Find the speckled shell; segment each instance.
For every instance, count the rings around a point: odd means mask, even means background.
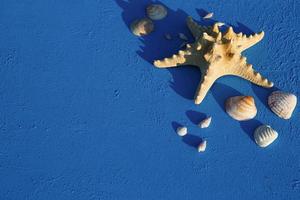
[[[276,92],[272,92],[270,96],[268,98],[268,104],[270,108],[275,114],[284,119],[288,119],[291,118],[293,112],[296,106],[297,102],[297,97],[293,94],[281,91],[274,91]]]
[[[225,104],[226,112],[234,119],[239,120],[237,121],[242,121],[251,119],[255,117],[257,113],[257,107],[256,109],[254,98],[250,96],[236,96],[228,99],[227,100]]]
[[[146,9],[147,15],[150,19],[155,20],[160,20],[166,17],[167,15],[167,10],[164,6],[157,4],[153,4],[149,5]]]
[[[186,135],[187,133],[187,127],[183,126],[182,127],[178,127],[177,130],[177,134],[182,137]]]
[[[154,30],[154,25],[152,21],[150,19],[146,18],[142,18],[142,19],[135,20],[131,25],[131,29],[132,33],[138,36],[141,36],[146,35],[150,33]]]
[[[261,147],[266,147],[276,140],[278,136],[278,133],[268,125],[262,125],[257,128],[256,129],[254,133],[254,139],[258,146],[259,145]]]

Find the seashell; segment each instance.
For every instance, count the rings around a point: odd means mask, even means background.
[[[214,13],[212,12],[210,13],[209,13],[203,17],[203,19],[207,19],[212,18]]]
[[[236,96],[228,99],[227,100],[225,104],[225,108],[227,113],[233,118],[239,121],[242,121],[251,119],[255,117],[257,113],[257,107],[256,109],[254,98],[250,96]]]
[[[275,91],[271,93],[271,94],[268,98],[268,104],[270,108],[275,114],[284,119],[288,119],[291,118],[293,112],[296,106],[297,102],[297,98],[294,94],[281,91]]]
[[[183,126],[182,127],[178,127],[177,130],[177,134],[180,136],[185,136],[187,133],[187,127]]]
[[[188,39],[186,35],[182,33],[179,33],[178,35],[180,39],[185,40],[187,41]]]
[[[278,136],[278,133],[268,125],[262,125],[258,127],[257,127],[254,133],[254,139],[258,146],[259,145],[261,147],[266,147],[276,140]]]
[[[204,140],[198,145],[198,152],[204,152],[206,150],[207,142],[208,141]]]
[[[141,18],[143,19],[135,20],[131,25],[131,29],[132,33],[138,36],[141,36],[146,35],[150,33],[154,30],[154,26],[153,22],[149,19],[145,18]]]
[[[165,34],[165,38],[168,40],[171,40],[172,38],[173,37],[169,34]]]
[[[222,22],[218,22],[215,24],[219,27],[224,26],[226,24]]]
[[[157,4],[153,4],[149,5],[146,9],[146,12],[148,17],[153,20],[160,20],[166,17],[167,15],[167,10],[164,6]]]
[[[211,123],[212,117],[209,117],[205,119],[200,122],[198,126],[202,128],[206,128],[209,127],[210,123]]]

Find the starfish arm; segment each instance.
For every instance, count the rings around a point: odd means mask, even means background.
[[[237,47],[239,48],[240,52],[241,52],[249,48],[262,40],[264,36],[264,32],[262,32],[257,34],[251,35],[248,37],[245,35],[238,37],[237,37],[236,41],[237,39]]]
[[[241,61],[240,65],[233,68],[229,71],[229,74],[235,75],[245,79],[257,85],[262,86],[268,88],[273,87],[274,83],[270,81],[264,77],[258,72],[253,69],[251,64],[249,64],[245,62],[243,64]],[[244,56],[243,59],[244,60],[245,60]]]
[[[202,37],[202,34],[207,31],[209,30],[205,27],[199,25],[192,19],[193,18],[189,16],[187,19],[187,25],[188,27],[195,39],[199,39],[197,38]]]
[[[191,65],[198,66],[198,64],[196,61],[195,56],[192,55],[192,48],[190,44],[187,44],[187,49],[183,50],[180,50],[176,55],[175,53],[172,57],[163,59],[164,60],[158,60],[154,61],[154,65],[159,68],[168,68],[180,66],[185,65]]]
[[[194,99],[195,103],[196,104],[200,104],[202,102],[209,90],[212,86],[213,84],[219,76],[213,75],[207,73],[212,73],[208,71],[210,70],[206,71],[204,71],[202,72],[202,76],[201,81],[196,91]]]

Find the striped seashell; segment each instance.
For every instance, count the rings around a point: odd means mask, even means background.
[[[261,147],[266,147],[276,140],[278,136],[278,133],[268,125],[262,125],[258,127],[257,127],[254,133],[254,139],[258,146],[259,145]]]
[[[163,6],[159,4],[153,4],[149,5],[146,9],[146,12],[148,17],[153,20],[160,20],[166,17],[167,15],[167,9]]]
[[[239,120],[237,121],[242,121],[251,119],[255,117],[257,113],[257,107],[256,109],[254,98],[250,96],[237,96],[227,99],[227,100],[225,104],[225,108],[227,113],[234,119]]]
[[[297,102],[297,98],[294,94],[281,91],[275,91],[271,93],[271,94],[268,98],[268,104],[270,108],[275,114],[284,119],[288,119],[291,118],[293,112],[296,106]]]
[[[132,22],[131,27],[130,27],[133,34],[138,36],[142,36],[146,35],[150,33],[154,30],[154,25],[152,21],[150,19],[146,18],[141,18],[143,19],[135,20],[136,21]]]

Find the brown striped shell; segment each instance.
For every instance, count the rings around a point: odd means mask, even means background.
[[[236,97],[232,97],[228,98],[225,104],[225,108],[227,113],[234,119],[240,121],[249,120],[255,117],[257,113],[257,107],[256,109],[254,98],[250,96],[234,96]]]
[[[296,106],[297,102],[297,98],[294,94],[281,91],[275,91],[271,93],[271,94],[268,98],[268,104],[270,108],[275,114],[284,119],[288,119],[291,118],[293,112]]]

